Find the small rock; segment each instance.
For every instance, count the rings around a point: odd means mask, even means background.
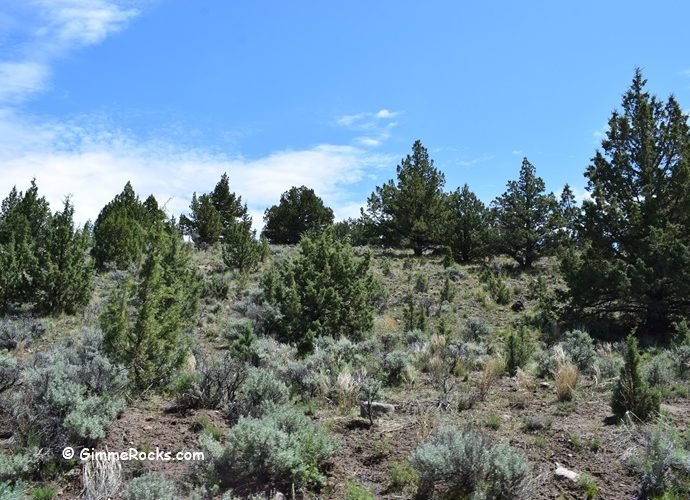
[[[395,412],[395,406],[391,404],[376,402],[371,402],[371,413],[373,417],[377,417],[386,414],[391,414]],[[367,406],[367,402],[360,402],[360,416],[364,418],[368,417]]]
[[[541,382],[540,385],[541,388],[548,389],[551,387],[550,383],[546,382]]]
[[[555,476],[559,478],[567,479],[572,481],[577,482],[581,474],[568,469],[557,463],[556,464],[557,467],[554,473]]]

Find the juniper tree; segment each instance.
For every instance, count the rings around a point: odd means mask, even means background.
[[[506,192],[492,203],[492,210],[495,221],[495,242],[496,250],[515,259],[522,269],[530,268],[535,261],[549,250],[553,243],[556,218],[557,203],[553,193],[546,193],[544,181],[536,175],[536,168],[524,157],[518,180],[508,182]]]
[[[484,256],[488,252],[489,222],[489,213],[483,202],[470,190],[466,183],[463,187],[448,195],[448,214],[447,233],[444,240],[450,245],[454,257],[464,263],[472,261]]]
[[[564,258],[563,267],[573,311],[580,319],[584,315],[606,320],[609,324],[626,329],[638,327],[638,332],[655,335],[671,334],[671,322],[690,316],[690,244],[687,237],[690,232],[690,135],[687,116],[673,96],[664,101],[648,94],[642,73],[637,69],[631,86],[623,96],[622,109],[614,111],[609,120],[607,133],[585,173],[591,198],[583,203],[582,253],[572,252]]]
[[[357,258],[349,245],[337,240],[330,230],[319,234],[303,237],[299,245],[299,253],[293,259],[278,264],[262,277],[261,284],[267,302],[275,308],[278,314],[268,320],[267,330],[277,335],[281,340],[295,344],[302,353],[311,351],[316,337],[325,335],[357,339],[372,327],[374,282],[370,269],[370,254]]]
[[[334,215],[332,209],[325,206],[321,198],[316,195],[313,189],[302,186],[291,188],[282,194],[278,205],[274,205],[265,211],[263,236],[272,243],[285,244],[294,244],[298,242],[303,234],[311,231],[320,232],[333,223]]]
[[[412,153],[407,155],[397,167],[397,181],[391,180],[376,189],[368,198],[366,212],[362,209],[362,217],[374,233],[385,244],[413,248],[415,255],[421,255],[425,249],[441,240],[441,231],[445,209],[443,190],[445,179],[444,174],[434,166],[434,162],[429,157],[427,150],[418,139],[412,146]]]

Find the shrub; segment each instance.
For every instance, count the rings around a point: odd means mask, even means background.
[[[344,496],[345,500],[374,500],[375,498],[374,494],[366,487],[364,485],[349,481],[347,484]]]
[[[374,279],[369,269],[371,254],[366,254],[364,258],[356,258],[350,246],[336,240],[332,232],[326,231],[313,237],[304,237],[300,242],[300,252],[294,259],[284,262],[263,276],[261,283],[267,302],[276,308],[279,313],[268,320],[267,330],[276,334],[281,340],[295,344],[301,353],[311,352],[316,337],[327,335],[357,339],[373,325],[373,309]]]
[[[392,465],[389,470],[389,474],[391,483],[391,488],[398,491],[401,491],[411,486],[416,486],[419,480],[419,477],[416,471],[411,466],[408,460]]]
[[[39,321],[29,317],[21,316],[16,318],[6,317],[0,320],[0,350],[4,349],[9,350],[15,349],[20,342],[26,345],[37,339],[45,333],[45,329]]]
[[[51,486],[45,486],[33,488],[31,492],[31,496],[32,500],[48,500],[52,499],[55,495],[55,488]]]
[[[650,387],[664,387],[669,386],[673,378],[673,360],[669,353],[665,351],[651,358],[644,368],[645,379]]]
[[[418,293],[425,293],[428,291],[429,283],[428,276],[424,274],[417,274],[415,284],[415,291]]]
[[[122,494],[123,500],[175,500],[180,498],[179,493],[173,483],[162,475],[155,473],[148,473],[139,477],[132,479],[127,485]]]
[[[485,269],[480,276],[480,278],[485,284],[485,288],[493,300],[500,305],[505,305],[509,303],[511,298],[511,291],[502,275],[497,273],[493,273]]]
[[[518,498],[524,495],[529,474],[529,467],[519,453],[504,445],[492,445],[486,438],[471,430],[460,431],[449,427],[443,427],[428,441],[420,445],[411,455],[410,463],[420,476],[420,494],[430,494],[435,487],[442,486],[445,490],[445,496],[452,498]]]
[[[300,412],[288,407],[277,406],[270,408],[261,418],[243,417],[229,432],[224,446],[208,437],[202,437],[202,442],[209,452],[211,472],[220,480],[241,484],[248,482],[259,485],[268,483],[276,487],[286,487],[293,483],[296,488],[320,486],[326,481],[323,472],[324,461],[334,452],[335,447],[321,428],[313,424],[310,419]]]
[[[237,393],[236,401],[231,411],[234,415],[248,417],[260,417],[265,411],[268,406],[285,404],[288,400],[288,389],[286,385],[275,377],[270,371],[260,368],[251,368],[248,372],[246,380],[242,385]]]
[[[597,349],[597,356],[594,363],[595,370],[599,376],[605,379],[611,379],[618,376],[624,363],[622,357],[612,349],[611,345],[607,343]]]
[[[643,449],[641,454],[631,455],[627,462],[630,468],[641,477],[640,498],[657,498],[665,492],[674,490],[679,493],[681,497],[686,497],[690,492],[690,451],[683,446],[677,434],[662,421],[643,434]]]
[[[595,480],[590,474],[584,473],[579,476],[578,481],[578,485],[583,492],[586,500],[592,500],[596,499],[599,495],[600,489]]]
[[[462,333],[465,340],[477,342],[484,341],[492,334],[492,328],[486,321],[480,318],[468,318],[465,323]]]
[[[210,359],[200,354],[197,358],[197,372],[193,374],[186,374],[179,377],[174,390],[177,397],[177,403],[184,409],[200,408],[215,409],[228,408],[235,404],[239,390],[247,378],[247,368],[245,364],[233,357],[229,352],[221,358]]]
[[[241,272],[249,272],[256,271],[262,261],[262,255],[265,250],[264,245],[256,239],[256,231],[251,228],[251,219],[246,215],[243,221],[229,224],[223,232],[222,254],[225,265],[230,269],[237,269]]]
[[[26,452],[10,454],[4,453],[0,453],[0,482],[6,480],[16,480],[17,478],[27,476],[35,466],[39,452],[38,448],[34,448]]]
[[[281,244],[294,244],[299,242],[302,236],[310,232],[319,232],[332,224],[334,216],[332,209],[324,205],[322,199],[315,194],[314,190],[304,186],[298,187],[294,186],[282,194],[278,205],[274,205],[266,210],[264,214],[264,227],[262,235],[272,243]]]
[[[411,368],[411,356],[408,350],[396,350],[385,355],[381,365],[383,371],[386,375],[389,384],[395,386],[399,385],[403,380]]]
[[[122,475],[121,465],[119,459],[110,459],[103,457],[93,456],[83,464],[82,480],[83,496],[84,500],[101,500],[115,497],[121,487]]]
[[[572,363],[565,363],[559,367],[556,373],[555,378],[556,389],[559,401],[571,401],[573,398],[578,378],[578,366]]]
[[[588,333],[580,330],[572,330],[565,334],[563,342],[563,347],[567,355],[581,372],[586,372],[591,370],[596,356],[593,339]]]
[[[659,397],[647,385],[642,378],[640,368],[640,357],[637,346],[637,340],[630,334],[627,340],[627,351],[625,355],[625,364],[621,369],[619,379],[613,393],[611,407],[618,420],[624,418],[627,412],[631,412],[633,416],[643,421],[650,418],[659,411]]]
[[[211,298],[221,300],[225,300],[228,296],[230,286],[225,276],[221,274],[215,274],[204,279],[201,286],[201,298]]]
[[[492,447],[489,454],[489,468],[486,479],[486,485],[483,494],[483,498],[490,498],[498,500],[503,499],[515,499],[528,497],[528,482],[530,475],[530,469],[529,465],[521,454],[513,448],[503,444],[498,444]]]
[[[10,354],[0,350],[0,394],[1,394],[15,386],[18,383],[20,375],[20,367],[15,358]],[[2,410],[4,405],[0,401],[0,410]]]
[[[381,390],[381,383],[377,380],[370,376],[363,379],[360,385],[360,397],[365,402],[366,414],[371,425],[373,425],[373,420],[374,416],[372,410],[371,411],[372,403],[380,396]]]
[[[41,445],[55,449],[64,447],[69,441],[72,445],[76,442],[86,443],[104,437],[107,427],[124,405],[124,394],[127,383],[126,371],[122,366],[114,364],[103,355],[101,332],[86,332],[79,343],[56,347],[46,353],[39,353],[23,371],[20,378],[21,388],[13,405],[14,417],[21,423],[18,427],[28,434],[23,437],[40,436]]]
[[[0,498],[4,500],[24,500],[26,496],[25,495],[25,488],[23,484],[18,482],[14,483],[6,482],[0,482]]]
[[[523,368],[528,362],[534,350],[534,344],[527,329],[523,327],[516,332],[511,332],[508,336],[506,344],[506,351],[505,355],[506,365],[506,370],[510,376],[515,376],[518,368]]]

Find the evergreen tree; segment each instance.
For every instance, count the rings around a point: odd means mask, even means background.
[[[349,245],[336,239],[330,230],[317,234],[303,237],[299,245],[300,251],[294,259],[280,263],[262,278],[261,285],[267,302],[276,308],[277,314],[268,320],[268,330],[286,342],[294,343],[302,353],[311,351],[315,337],[326,335],[336,338],[343,336],[356,340],[373,326],[373,298],[374,282],[370,269],[370,254],[357,259]]]
[[[449,217],[445,239],[452,249],[453,257],[465,263],[473,261],[485,255],[488,250],[489,226],[489,215],[486,207],[469,188],[466,183],[463,187],[448,195],[448,209]]]
[[[119,269],[125,269],[132,264],[136,266],[140,265],[146,243],[156,237],[155,233],[164,225],[165,213],[158,208],[158,204],[151,195],[144,204],[140,201],[129,181],[121,192],[101,210],[93,228],[94,244],[91,252],[98,269],[103,270],[108,263],[112,263]]]
[[[190,235],[198,247],[210,246],[218,242],[221,234],[247,215],[247,207],[242,205],[241,197],[230,191],[228,175],[224,173],[212,192],[208,194],[203,194],[198,197],[196,193],[193,194],[189,215],[183,215],[179,221],[184,233]]]
[[[35,281],[35,296],[34,301],[38,310],[54,314],[65,313],[72,314],[89,303],[93,287],[93,264],[89,255],[90,239],[90,227],[87,223],[83,228],[75,230],[73,219],[74,209],[69,199],[65,199],[62,212],[56,212],[51,218],[46,233],[46,237],[38,253],[38,270]]]
[[[495,200],[492,205],[496,232],[495,246],[497,251],[508,255],[517,261],[522,269],[530,268],[536,259],[545,254],[553,245],[557,206],[556,199],[552,193],[546,194],[544,181],[536,175],[536,168],[524,157],[518,181],[508,181],[506,192]]]
[[[443,194],[445,179],[443,173],[436,169],[421,141],[417,140],[412,147],[412,154],[407,155],[397,167],[397,182],[390,180],[382,186],[376,188],[367,201],[367,210],[362,212],[362,216],[373,232],[384,244],[412,248],[416,255],[421,255],[426,248],[440,241],[445,209]]]
[[[659,410],[659,396],[648,387],[641,374],[641,360],[637,346],[637,342],[633,335],[629,335],[627,339],[627,350],[625,356],[625,363],[621,370],[619,378],[611,399],[611,408],[618,419],[623,419],[629,410],[635,418],[645,421],[654,416]]]
[[[578,236],[581,216],[580,209],[577,203],[573,192],[569,184],[566,184],[561,193],[558,205],[557,220],[556,224],[558,231],[558,240],[561,246],[568,248],[575,248],[578,244]]]
[[[573,312],[579,316],[589,315],[625,329],[637,327],[641,333],[656,335],[671,334],[671,322],[690,316],[690,243],[687,237],[690,232],[690,136],[687,116],[672,96],[665,102],[650,95],[645,89],[646,82],[638,69],[631,86],[623,96],[622,109],[613,112],[609,121],[607,134],[586,172],[591,200],[584,201],[581,236],[584,249],[581,253],[572,252],[563,260],[563,268],[569,288]]]
[[[226,228],[223,234],[223,241],[222,250],[223,260],[227,267],[231,269],[237,269],[241,272],[250,271],[255,271],[263,259],[263,243],[256,240],[256,231],[251,228],[252,221],[247,215],[242,222],[234,222]]]
[[[189,353],[189,343],[184,334],[192,327],[198,306],[198,287],[194,276],[189,267],[189,254],[173,221],[156,246],[150,246],[137,280],[126,278],[113,294],[101,318],[101,326],[104,333],[104,344],[111,358],[129,367],[136,388],[141,389],[166,387]]]
[[[312,231],[322,231],[333,223],[334,215],[332,209],[325,206],[321,198],[316,195],[314,191],[305,186],[293,187],[281,195],[279,204],[271,207],[264,212],[264,228],[262,233],[271,243],[280,244],[294,244],[298,242],[303,234]]]

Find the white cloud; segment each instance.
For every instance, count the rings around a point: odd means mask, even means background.
[[[98,43],[110,34],[123,28],[129,20],[138,14],[137,9],[125,8],[115,1],[103,0],[29,0],[19,6],[7,6],[8,12],[2,13],[0,25],[6,28],[12,39],[12,50],[5,53],[0,61],[0,105],[13,105],[23,102],[32,95],[46,88],[51,74],[51,66],[57,59],[78,48]]]
[[[393,118],[399,114],[399,112],[393,112],[389,110],[385,109],[380,109],[375,115],[376,118],[381,119],[389,119]]]
[[[0,103],[15,103],[23,101],[29,96],[42,89],[49,74],[49,70],[47,66],[36,62],[25,61],[23,62],[0,62]]]
[[[511,153],[512,155],[519,156],[524,156],[523,151],[521,150],[512,150]]]
[[[397,126],[397,122],[391,120],[401,113],[392,111],[386,109],[382,109],[376,112],[365,112],[349,115],[345,115],[337,119],[336,123],[341,126],[360,132],[366,133],[366,135],[356,138],[356,143],[364,147],[371,148],[380,146],[390,137],[392,129]]]
[[[478,164],[484,162],[489,161],[495,157],[492,155],[481,155],[483,156],[473,158],[466,160],[458,160],[457,163],[459,166],[466,167],[470,167]]]
[[[301,150],[278,151],[259,158],[232,158],[199,150],[184,150],[164,141],[140,143],[120,131],[109,131],[90,122],[88,128],[76,124],[33,122],[6,111],[0,113],[0,194],[4,197],[14,184],[22,191],[32,178],[36,178],[40,191],[56,209],[68,193],[72,196],[77,218],[81,221],[95,218],[102,207],[130,180],[139,194],[144,197],[152,193],[174,216],[186,211],[193,192],[209,192],[224,172],[228,173],[232,187],[249,205],[251,213],[261,216],[265,208],[277,202],[281,194],[292,186],[305,185],[315,190],[334,211],[337,218],[345,218],[359,212],[353,206],[360,207],[350,198],[352,185],[369,178],[373,170],[390,164],[393,158],[372,154],[359,147],[324,144]],[[260,217],[255,219],[255,224],[260,225]]]

